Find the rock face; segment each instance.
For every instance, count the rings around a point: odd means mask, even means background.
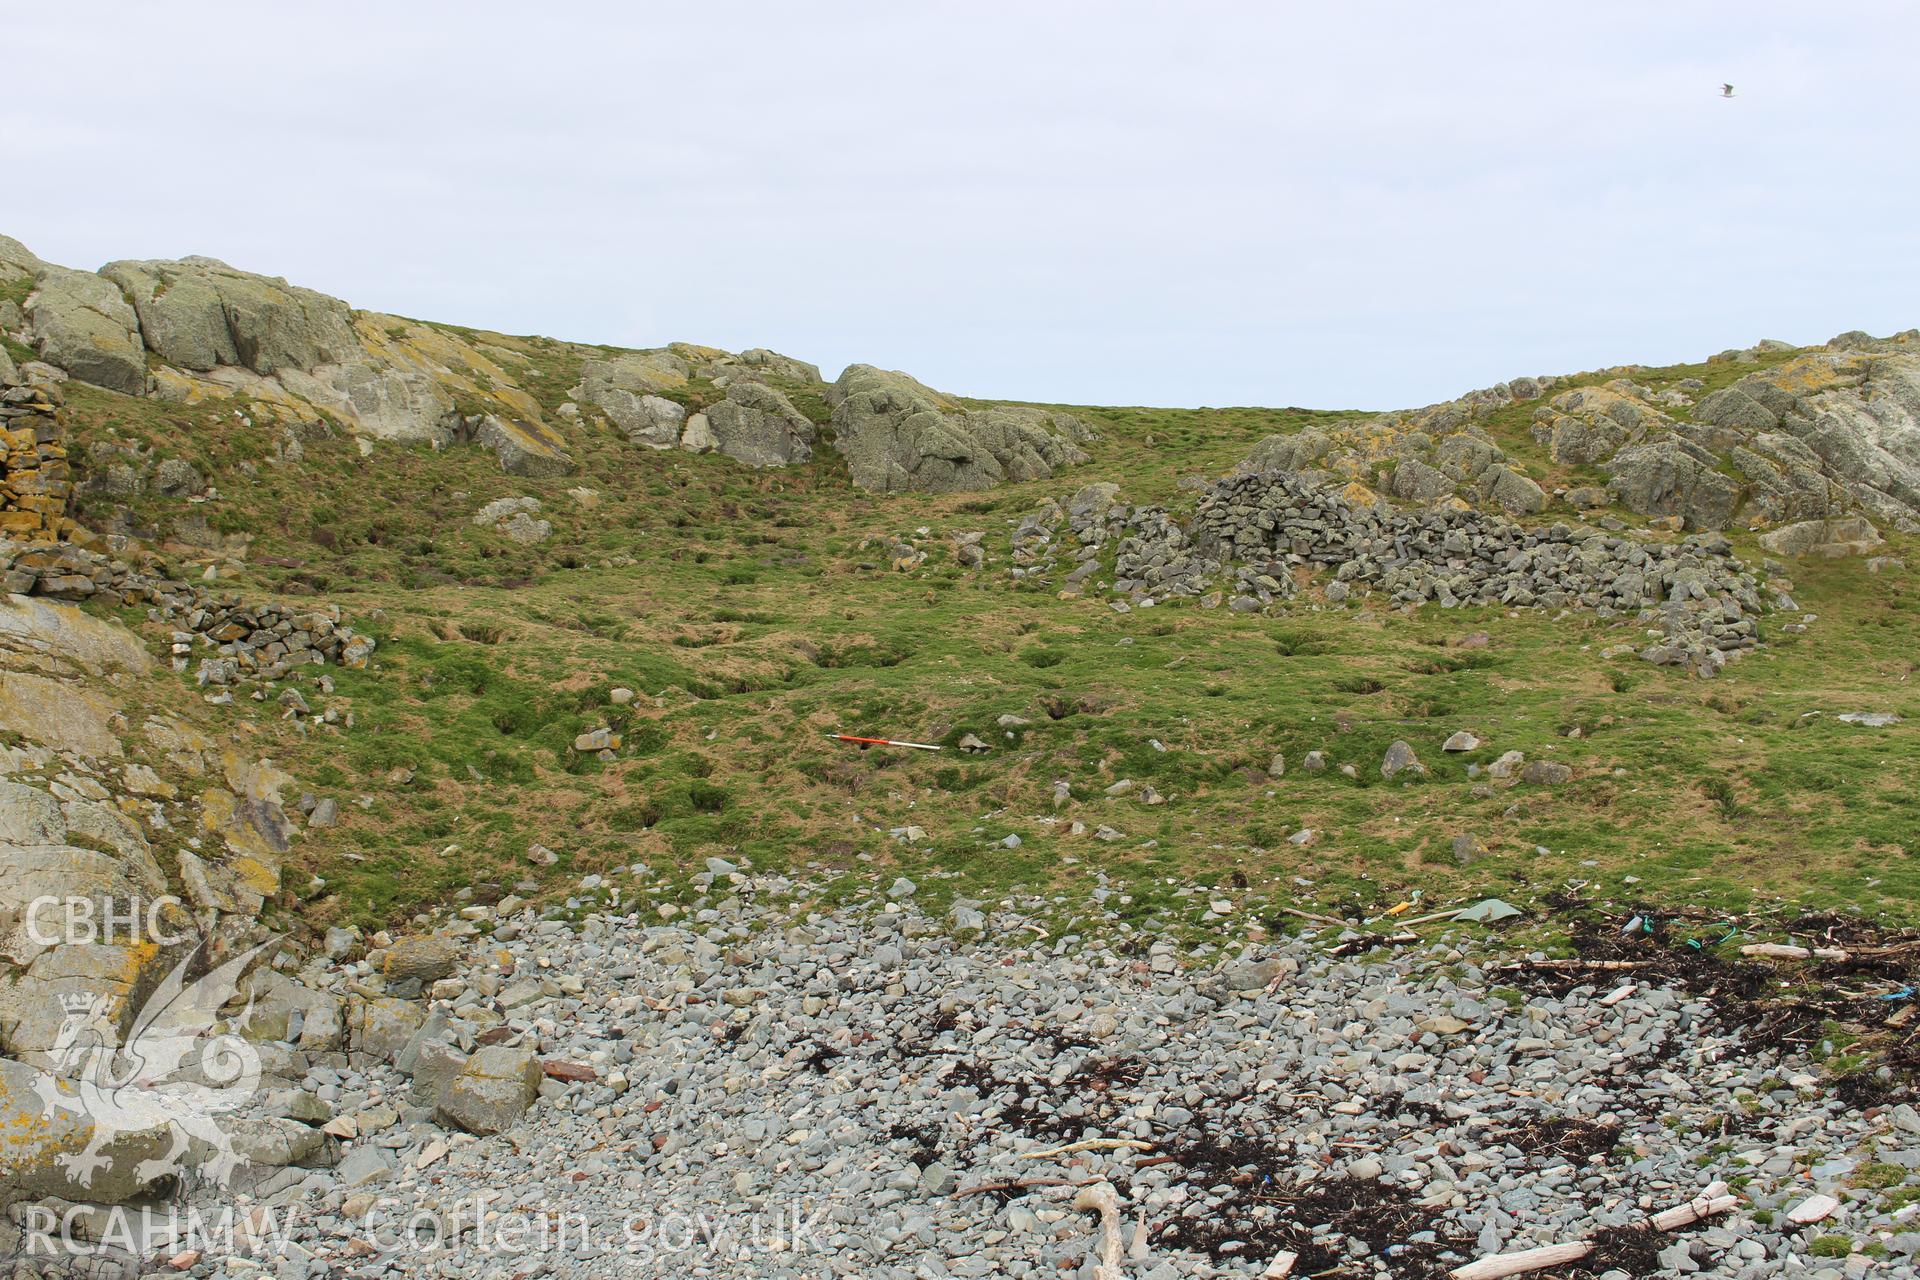
[[[1740,497],[1739,485],[1714,469],[1713,455],[1680,440],[1674,439],[1622,451],[1606,465],[1611,474],[1609,488],[1623,505],[1641,515],[1682,517],[1688,527],[1715,530],[1727,527]]]
[[[946,492],[984,490],[1007,480],[1023,481],[1044,478],[1088,458],[1078,444],[1092,437],[1086,426],[1069,415],[1013,406],[970,411],[905,374],[855,364],[844,371],[829,392],[836,435],[835,446],[846,458],[855,484],[877,492],[921,491]]]
[[[472,428],[472,438],[499,457],[503,471],[512,475],[531,477],[556,477],[571,473],[574,465],[559,436],[551,430],[486,414]]]
[[[1641,515],[1682,517],[1690,528],[1720,529],[1738,517],[1757,525],[1825,518],[1854,508],[1907,529],[1920,520],[1920,342],[1910,333],[1881,341],[1854,334],[1750,374],[1692,403],[1689,420],[1671,412],[1689,408],[1686,395],[1670,390],[1657,395],[1625,379],[1565,393],[1536,412],[1535,437],[1550,441],[1556,460],[1594,463],[1609,471],[1616,500]],[[1733,354],[1736,359],[1754,359],[1758,350]]]
[[[41,358],[85,382],[132,395],[143,395],[147,387],[147,366],[135,312],[112,283],[95,274],[42,264],[25,307]]]
[[[725,399],[708,410],[705,415],[714,450],[754,467],[782,466],[809,460],[815,435],[814,425],[781,393],[759,382],[739,381],[729,385]]]
[[[143,1167],[163,1166],[174,1136],[169,1125],[150,1117],[132,1125],[119,1117],[110,1140],[92,1154],[103,1162],[83,1180],[67,1160],[89,1149],[96,1135],[96,1121],[82,1109],[48,1105],[38,1091],[48,1078],[26,1064],[0,1058],[0,1209],[20,1201],[50,1196],[77,1202],[122,1204],[147,1191],[159,1175],[143,1172]],[[61,1096],[72,1097],[72,1086],[59,1086]]]
[[[0,273],[34,282],[25,315],[42,358],[84,382],[135,395],[147,394],[185,404],[242,394],[254,402],[254,411],[295,425],[334,419],[356,434],[382,440],[442,445],[469,438],[499,454],[504,470],[525,476],[563,474],[573,467],[560,433],[544,420],[538,401],[519,386],[512,372],[476,343],[416,321],[353,310],[339,299],[204,257],[109,263],[99,274],[46,265],[12,240],[0,246]]]
[[[345,302],[280,280],[239,271],[216,259],[195,256],[176,261],[117,261],[99,271],[130,300],[148,349],[165,362],[183,370],[205,372],[224,366],[240,366],[262,376],[347,363],[364,357]]]
[[[1770,531],[1759,538],[1760,546],[1773,554],[1793,557],[1814,556],[1825,558],[1870,554],[1884,542],[1877,530],[1864,517],[1854,516],[1833,519],[1799,522]]]

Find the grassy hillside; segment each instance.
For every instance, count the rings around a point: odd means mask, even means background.
[[[243,594],[332,601],[384,637],[372,669],[335,673],[333,695],[300,681],[307,700],[353,719],[338,735],[295,736],[269,701],[235,707],[304,786],[341,801],[342,823],[296,846],[297,863],[322,878],[305,919],[383,923],[469,890],[483,899],[645,860],[659,872],[698,871],[708,857],[845,868],[848,890],[897,873],[923,878],[928,899],[1110,879],[1121,919],[1181,933],[1237,933],[1281,906],[1378,910],[1415,894],[1435,908],[1493,893],[1520,903],[1575,887],[1585,896],[1726,910],[1853,907],[1901,919],[1920,914],[1920,703],[1909,680],[1920,645],[1920,596],[1905,573],[1870,575],[1858,561],[1807,564],[1796,573],[1795,598],[1817,620],[1802,634],[1765,621],[1767,647],[1709,683],[1601,650],[1645,640],[1633,623],[1527,612],[1295,608],[1275,617],[1171,605],[1125,613],[1008,577],[1009,529],[1045,498],[1111,479],[1129,502],[1172,502],[1180,476],[1219,474],[1264,436],[1352,416],[1297,410],[1073,409],[1099,432],[1091,462],[1054,479],[972,495],[876,497],[854,490],[831,449],[804,467],[758,473],[721,457],[652,452],[574,421],[565,428],[578,473],[552,481],[509,477],[479,448],[359,450],[346,436],[302,440],[299,461],[239,403],[169,406],[73,385],[69,395],[77,467],[101,465],[91,446],[132,443],[196,463],[220,490],[209,502],[90,495],[84,513],[103,526],[122,507],[181,564],[211,564]],[[555,411],[579,367],[580,347],[467,334],[526,357],[529,385]],[[1486,785],[1466,772],[1511,749],[1577,769],[1564,787]],[[554,534],[528,547],[469,520],[488,500],[535,496]],[[1516,407],[1488,425],[1516,463],[1560,484]],[[825,739],[834,730],[946,743],[944,753],[861,752]],[[1380,757],[1396,738],[1412,743],[1431,775],[1413,784],[1381,779]],[[573,750],[574,735],[605,725],[624,737],[613,762]],[[988,567],[962,569],[947,535],[985,530]],[[1635,371],[1649,385],[1733,376],[1718,365]],[[1836,721],[1848,710],[1899,712],[1905,723],[1876,730]],[[1463,727],[1483,742],[1473,753],[1442,755],[1441,741]],[[897,539],[928,553],[904,572],[894,566]],[[1485,847],[1463,866],[1454,853],[1461,834]],[[1316,748],[1334,767],[1310,774],[1299,765]],[[535,842],[560,856],[551,868],[527,859]],[[992,745],[984,755],[956,749],[968,732]],[[697,382],[681,395],[696,407],[713,394]],[[824,426],[824,402],[795,397]]]

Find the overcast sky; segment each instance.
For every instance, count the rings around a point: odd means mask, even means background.
[[[763,344],[819,363],[830,378],[848,361],[885,365],[964,394],[1088,403],[1392,407],[1427,403],[1509,376],[1696,358],[1767,336],[1814,343],[1850,327],[1884,332],[1920,324],[1920,102],[1913,71],[1920,7],[1899,3],[1475,4],[1095,3],[363,4],[74,3],[9,13],[0,134],[6,141],[0,231],[67,265],[202,253],[342,296],[357,306],[496,329],[642,347],[683,339],[736,349]]]

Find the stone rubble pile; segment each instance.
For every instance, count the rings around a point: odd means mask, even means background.
[[[195,672],[201,685],[223,686],[254,678],[273,680],[304,664],[335,664],[355,669],[364,667],[377,644],[374,638],[344,623],[338,606],[298,611],[279,605],[248,602],[236,595],[219,593],[203,585],[164,576],[157,561],[141,569],[111,556],[74,544],[25,545],[0,540],[0,585],[7,593],[76,602],[90,600],[113,606],[146,605],[150,619],[176,625],[171,647],[175,670],[186,671],[196,647],[207,650]]]
[[[22,386],[9,366],[0,369],[0,442],[4,442],[4,480],[0,482],[0,593],[76,602],[89,600],[111,607],[146,605],[151,620],[176,624],[172,645],[174,669],[186,671],[196,644],[209,650],[195,674],[202,685],[226,686],[247,678],[277,679],[301,664],[331,664],[363,668],[375,646],[374,639],[343,624],[338,607],[300,611],[257,603],[168,576],[159,558],[145,553],[138,567],[103,551],[107,543],[63,514],[69,489],[57,384],[44,381]]]
[[[515,899],[470,908],[442,935],[362,944],[350,930],[329,933],[325,954],[255,974],[251,1025],[266,1072],[257,1095],[220,1123],[248,1160],[236,1190],[190,1185],[186,1202],[209,1212],[238,1202],[289,1227],[265,1264],[282,1277],[674,1274],[778,1280],[827,1275],[1033,1278],[1094,1274],[1101,1221],[1071,1207],[1078,1184],[1107,1184],[1120,1204],[1130,1278],[1259,1277],[1285,1241],[1317,1275],[1434,1277],[1477,1256],[1587,1238],[1729,1181],[1739,1189],[1731,1215],[1655,1240],[1662,1274],[1840,1280],[1873,1270],[1810,1252],[1813,1236],[1840,1233],[1900,1275],[1919,1256],[1920,1118],[1909,1106],[1854,1107],[1832,1095],[1803,1056],[1744,1037],[1698,995],[1606,974],[1561,996],[1510,991],[1508,977],[1449,939],[1363,965],[1306,938],[1189,965],[1171,941],[1034,940],[1035,900],[956,904],[941,918],[915,908],[913,881],[897,881],[881,911],[817,912],[811,888],[716,861],[683,916],[641,866],[614,873],[644,907],[544,920]],[[259,1274],[209,1252],[175,1268],[196,1277]],[[1788,1215],[1818,1193],[1834,1197],[1828,1220],[1804,1231]],[[573,1222],[564,1241],[502,1230],[517,1219]],[[964,910],[987,937],[963,943],[950,930]],[[702,1215],[714,1231],[642,1230]]]
[[[1250,613],[1317,585],[1321,598],[1335,605],[1367,592],[1384,596],[1391,605],[1485,606],[1590,610],[1602,617],[1634,617],[1665,633],[1642,657],[1706,674],[1759,643],[1756,618],[1763,608],[1760,583],[1719,535],[1698,535],[1673,543],[1644,542],[1560,524],[1538,529],[1474,510],[1446,505],[1409,512],[1381,502],[1358,504],[1324,474],[1279,471],[1240,473],[1205,485],[1185,522],[1163,507],[1116,508],[1109,493],[1083,492],[1065,507],[1066,533],[1078,563],[1064,586],[1078,592],[1100,569],[1100,548],[1115,545],[1111,590],[1127,608],[1183,597]],[[1029,516],[1014,533],[1016,572],[1046,573],[1061,509],[1056,505]]]

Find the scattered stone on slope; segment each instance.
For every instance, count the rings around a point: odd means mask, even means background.
[[[549,521],[539,518],[541,505],[538,499],[525,496],[497,498],[477,511],[470,522],[476,527],[492,529],[505,535],[512,541],[525,545],[541,542],[551,535],[552,526]]]
[[[1404,741],[1397,740],[1389,746],[1380,768],[1382,777],[1391,780],[1403,774],[1425,775],[1428,771],[1418,758],[1412,747]]]

